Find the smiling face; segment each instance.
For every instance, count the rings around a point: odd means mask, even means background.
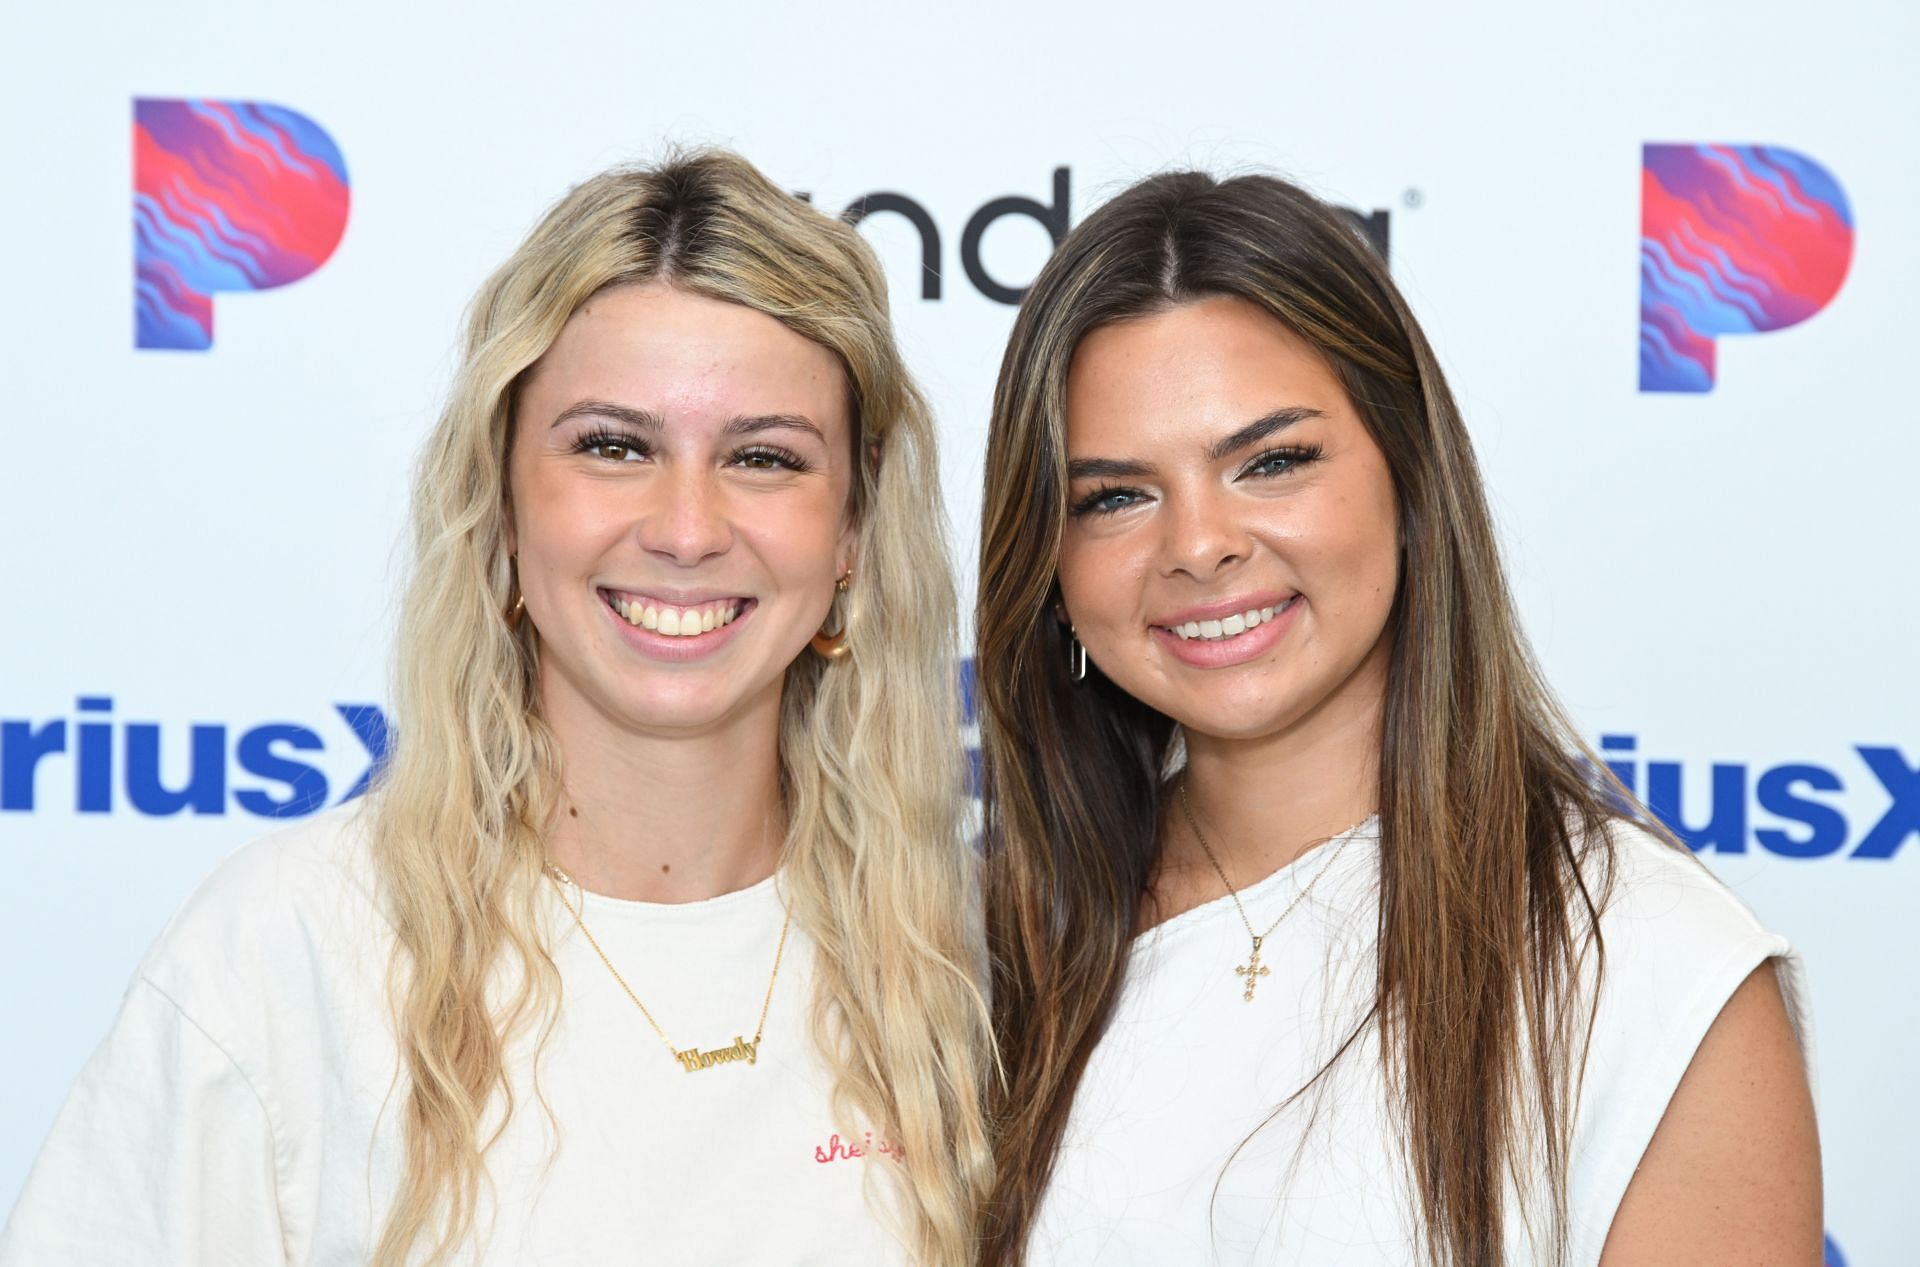
[[[657,284],[608,289],[580,307],[533,369],[519,395],[508,468],[513,542],[527,617],[540,634],[539,691],[550,720],[590,713],[625,730],[655,732],[709,729],[753,710],[775,718],[784,673],[827,617],[836,579],[852,566],[852,426],[845,375],[833,354],[764,313]]]
[[[1192,737],[1269,738],[1315,721],[1375,723],[1384,697],[1389,640],[1386,629],[1398,578],[1398,521],[1395,492],[1385,460],[1331,369],[1317,351],[1265,312],[1238,298],[1214,297],[1097,329],[1080,342],[1070,366],[1067,389],[1068,516],[1058,563],[1063,606],[1094,664],[1125,691],[1182,724]]]

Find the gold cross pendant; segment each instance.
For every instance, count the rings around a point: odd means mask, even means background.
[[[1245,979],[1245,987],[1242,1000],[1252,1002],[1258,977],[1270,976],[1270,970],[1260,962],[1261,938],[1257,936],[1253,938],[1250,959],[1246,965],[1236,966],[1234,970],[1236,975]]]

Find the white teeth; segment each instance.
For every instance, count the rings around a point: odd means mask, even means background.
[[[618,615],[632,625],[673,637],[695,637],[732,623],[742,613],[739,600],[726,600],[690,607],[657,606],[645,600],[609,595],[609,603]]]
[[[1232,614],[1218,620],[1191,621],[1178,625],[1168,626],[1169,630],[1182,640],[1202,639],[1217,640],[1235,637],[1273,619],[1276,611],[1285,609],[1286,603]]]

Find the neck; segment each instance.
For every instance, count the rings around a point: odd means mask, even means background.
[[[1307,850],[1365,820],[1378,809],[1378,759],[1388,645],[1383,639],[1349,680],[1303,718],[1273,734],[1251,739],[1217,737],[1187,731],[1187,787],[1193,811],[1227,874],[1236,887],[1258,880],[1302,855]],[[1184,843],[1189,835],[1175,805],[1168,820],[1176,829],[1162,835],[1163,841]],[[1189,859],[1175,843],[1163,865],[1207,864],[1204,858]]]
[[[786,829],[778,759],[779,689],[716,727],[681,733],[637,733],[578,703],[549,710],[546,719],[558,742],[564,789],[546,838],[550,857],[586,890],[622,899],[670,903],[702,900],[751,886],[775,871]]]

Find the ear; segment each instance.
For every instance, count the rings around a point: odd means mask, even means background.
[[[859,531],[860,523],[850,518],[842,528],[835,545],[835,577],[848,575],[857,565],[858,559]]]

